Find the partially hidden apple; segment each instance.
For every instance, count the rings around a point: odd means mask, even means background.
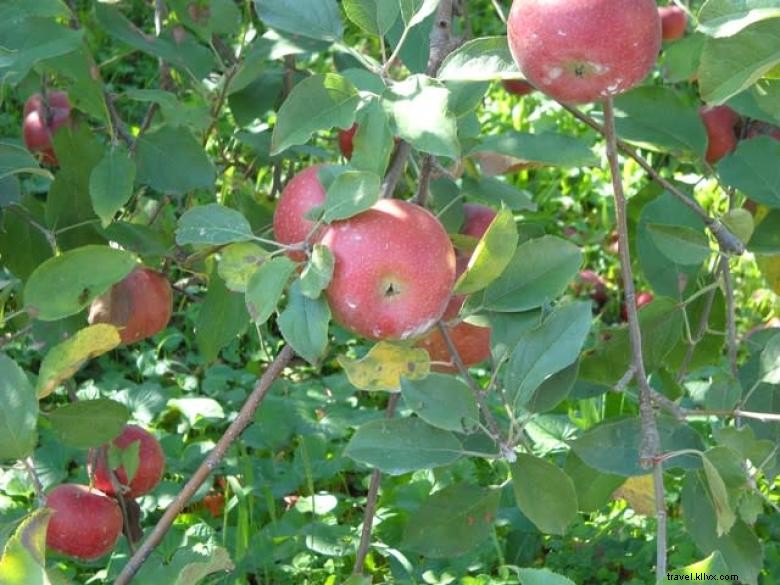
[[[654,300],[654,296],[651,292],[647,291],[641,291],[636,294],[635,301],[637,310],[640,309]],[[621,307],[621,317],[623,321],[628,321],[628,316],[627,307],[624,301]]]
[[[166,277],[161,273],[146,267],[137,267],[130,274],[104,294],[93,301],[90,307],[88,318],[89,324],[104,323],[111,324],[120,329],[120,336],[123,344],[131,344],[155,335],[167,327],[172,313],[172,289]]]
[[[654,0],[514,0],[507,23],[509,45],[513,56],[525,78],[537,88],[558,101],[572,104],[600,101],[633,88],[645,78],[655,63],[661,47],[661,20]]]
[[[43,162],[49,165],[57,165],[58,163],[53,146],[53,137],[57,130],[70,122],[71,106],[67,92],[53,91],[46,94],[46,100],[40,92],[33,95],[25,102],[23,114],[24,118],[22,130],[24,142],[27,148],[32,152],[41,154]]]
[[[714,164],[736,148],[738,140],[737,129],[741,117],[727,105],[711,107],[703,106],[700,110],[700,115],[705,127],[708,139],[705,159],[709,164]]]
[[[160,483],[165,467],[165,458],[161,446],[155,437],[143,428],[133,425],[127,425],[119,437],[113,440],[113,444],[120,449],[126,449],[134,443],[139,442],[138,461],[139,465],[133,477],[130,480],[123,466],[119,466],[114,472],[120,484],[127,486],[129,490],[126,495],[133,498],[137,498],[150,492]],[[93,462],[92,471],[94,486],[109,495],[116,495],[111,479],[107,465],[107,457],[102,456],[98,450]]]
[[[579,295],[583,293],[587,293],[597,306],[597,309],[601,309],[608,301],[608,289],[606,280],[592,270],[581,270],[577,280],[573,286],[575,294]]]
[[[455,253],[447,233],[436,217],[423,208],[402,200],[382,199],[368,210],[346,220],[334,222],[324,232],[320,242],[329,248],[334,257],[334,271],[332,280],[325,292],[335,322],[368,339],[381,340],[413,339],[424,334],[441,318],[448,304],[455,276]]]
[[[678,6],[672,4],[665,7],[659,7],[658,10],[661,20],[662,30],[662,39],[665,41],[671,41],[679,39],[685,35],[688,19],[687,14]]]
[[[273,230],[276,241],[282,244],[294,245],[303,243],[315,227],[315,222],[306,218],[306,214],[311,210],[324,204],[326,197],[326,192],[318,177],[318,173],[323,165],[313,165],[296,174],[287,184],[283,190],[275,210],[273,218]],[[307,258],[305,252],[300,250],[287,252],[289,257],[297,261],[303,261]],[[312,242],[316,240],[316,233],[312,238]]]
[[[354,149],[354,137],[357,131],[358,126],[356,122],[349,129],[340,131],[338,135],[339,148],[343,156],[349,160],[352,156]]]
[[[46,541],[48,548],[70,557],[87,561],[98,559],[113,549],[122,531],[123,523],[122,513],[117,502],[103,493],[87,486],[74,484],[64,484],[56,487],[48,493],[45,505],[53,511],[47,528]]]
[[[502,81],[502,84],[505,90],[509,93],[516,96],[521,97],[531,93],[536,90],[533,85],[524,80],[514,79],[507,79]]]

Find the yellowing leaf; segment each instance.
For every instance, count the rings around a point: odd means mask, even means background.
[[[218,273],[225,282],[228,289],[234,292],[245,292],[250,278],[267,257],[269,253],[257,244],[250,242],[232,243],[220,251],[220,257],[218,267]]]
[[[401,376],[411,380],[418,380],[426,377],[430,370],[430,362],[427,352],[423,349],[418,349],[387,342],[378,342],[364,357],[357,360],[353,360],[344,356],[339,356],[338,360],[345,372],[350,382],[356,387],[362,390],[375,391],[390,391],[395,392],[400,390],[400,380]]]
[[[655,502],[653,480],[652,475],[644,475],[631,477],[620,487],[613,494],[613,498],[622,498],[626,500],[631,508],[638,514],[649,516],[655,515]]]
[[[51,514],[51,510],[44,508],[35,512],[24,520],[11,538],[7,541],[0,563],[0,582],[4,585],[49,585],[50,581],[45,571],[45,565],[46,531]]]
[[[776,294],[780,294],[780,254],[776,254],[774,255],[756,255],[756,262],[770,289]]]
[[[103,354],[119,346],[121,341],[118,329],[112,325],[104,324],[97,324],[81,330],[72,337],[52,348],[45,357],[41,365],[36,391],[39,399],[46,397],[50,394],[64,381],[76,373],[88,360]]]

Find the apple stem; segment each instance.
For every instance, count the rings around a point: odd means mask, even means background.
[[[271,385],[281,374],[295,355],[293,349],[286,344],[272,362],[259,380],[237,416],[222,436],[216,445],[168,507],[148,537],[132,556],[115,581],[113,585],[128,585],[154,550],[159,545],[177,517],[201,486],[221,463],[230,447],[253,420],[256,411],[265,398]]]
[[[381,480],[381,473],[379,469],[374,469],[371,476],[369,488],[366,498],[366,502],[360,540],[355,562],[352,572],[353,575],[362,575],[364,571],[365,561],[370,546],[373,521],[375,514]],[[390,419],[394,417],[397,404],[400,397],[400,393],[395,393],[390,396],[386,409],[386,418]]]
[[[629,236],[626,199],[622,181],[618,151],[618,143],[616,135],[614,110],[612,98],[608,98],[603,102],[604,120],[604,133],[606,140],[606,147],[612,180],[616,219],[619,242],[619,252],[628,321],[628,326],[635,379],[639,387],[639,405],[642,434],[640,453],[640,461],[643,466],[653,466],[657,524],[657,552],[656,573],[659,579],[666,575],[667,563],[666,512],[662,468],[657,459],[661,449],[659,432],[656,423],[653,405],[653,392],[648,383],[642,348],[642,335],[638,315],[629,244]]]

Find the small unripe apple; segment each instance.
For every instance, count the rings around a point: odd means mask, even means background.
[[[103,556],[113,549],[122,531],[123,523],[122,513],[117,502],[100,491],[82,485],[64,484],[56,487],[47,495],[46,504],[53,512],[48,525],[46,540],[48,548],[67,556],[87,561],[94,560]]]
[[[172,313],[172,289],[166,277],[161,273],[145,267],[137,267],[124,279],[112,287],[108,292],[94,300],[90,307],[88,319],[90,324],[107,323],[117,327],[123,344],[130,344],[155,335],[167,327]]]
[[[165,467],[165,457],[159,442],[151,433],[135,425],[127,425],[120,436],[113,440],[113,444],[120,449],[126,449],[134,443],[139,441],[139,464],[135,474],[130,481],[123,466],[119,466],[114,471],[120,484],[127,486],[129,490],[126,495],[132,498],[137,498],[150,492],[160,483]],[[94,458],[92,473],[95,487],[109,495],[116,495],[106,463],[107,458],[99,454]]]
[[[536,87],[558,101],[575,104],[597,101],[625,92],[640,83],[650,71],[656,61],[661,45],[661,20],[654,0],[514,0],[507,22],[509,44],[513,57],[526,79]]]
[[[283,190],[273,216],[273,229],[275,238],[277,242],[288,245],[302,244],[305,240],[315,226],[314,222],[306,218],[306,214],[311,210],[324,204],[326,197],[326,192],[318,177],[318,173],[323,165],[313,165],[296,174],[287,184]],[[306,254],[302,251],[290,251],[287,255],[294,260],[301,261],[306,260]]]
[[[688,18],[686,13],[679,7],[675,5],[671,5],[664,7],[659,7],[658,10],[661,20],[662,32],[662,39],[665,41],[672,41],[682,38],[685,34]]]
[[[533,85],[524,80],[512,79],[502,80],[502,85],[507,92],[516,96],[521,97],[533,92],[535,89]]]
[[[325,293],[336,322],[365,338],[379,340],[398,340],[415,338],[424,334],[441,318],[448,303],[455,276],[455,253],[447,233],[437,218],[425,209],[405,201],[382,199],[370,209],[344,221],[333,222],[324,232],[320,242],[329,248],[335,259],[333,278]]]
[[[637,309],[640,309],[654,300],[654,296],[651,292],[647,291],[641,291],[636,294],[635,301]],[[623,321],[628,321],[628,313],[626,304],[624,302],[621,307],[621,317]]]
[[[700,114],[706,130],[708,141],[705,159],[709,164],[714,164],[736,148],[738,140],[736,127],[740,120],[739,115],[729,107],[725,105],[700,108]]]
[[[50,165],[54,165],[58,163],[53,147],[53,136],[59,128],[70,122],[71,106],[66,92],[54,91],[47,93],[45,102],[42,94],[34,94],[25,103],[23,114],[23,138],[26,146],[31,152],[41,153],[43,162]]]
[[[353,140],[359,126],[355,123],[349,129],[340,131],[338,137],[339,147],[343,156],[349,160],[352,156],[354,148]]]

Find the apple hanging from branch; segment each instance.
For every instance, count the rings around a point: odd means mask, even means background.
[[[22,132],[25,145],[32,152],[41,154],[43,163],[53,166],[59,164],[53,146],[53,136],[59,128],[70,123],[71,117],[71,106],[67,92],[53,91],[47,93],[45,97],[39,93],[34,94],[26,101],[23,112],[23,121]]]

